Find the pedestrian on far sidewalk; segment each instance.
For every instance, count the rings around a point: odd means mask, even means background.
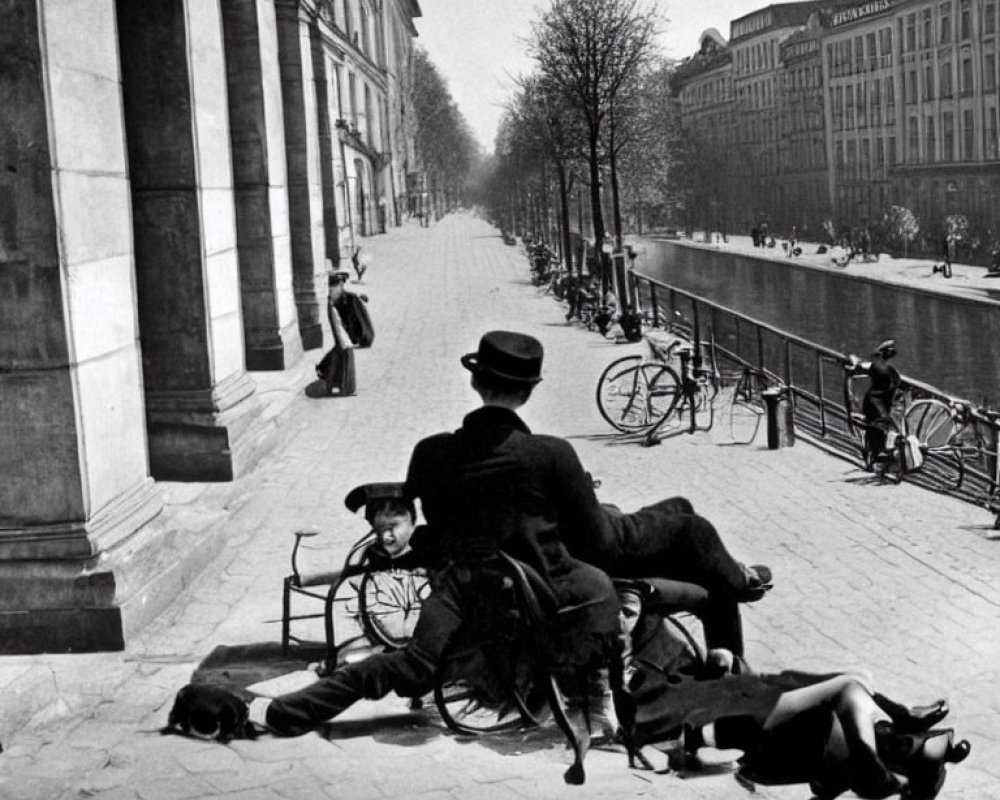
[[[316,367],[317,376],[324,381],[327,394],[342,397],[351,396],[356,393],[356,381],[354,351],[355,345],[345,327],[337,307],[337,302],[344,291],[344,286],[349,278],[349,273],[345,270],[337,270],[330,274],[328,280],[328,301],[327,305],[328,317],[334,341],[333,346]]]

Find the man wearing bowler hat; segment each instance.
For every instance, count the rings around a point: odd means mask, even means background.
[[[446,648],[463,624],[474,625],[502,589],[501,551],[533,568],[560,609],[550,643],[561,673],[573,681],[582,705],[578,708],[603,735],[617,733],[608,680],[608,668],[619,647],[618,600],[610,579],[600,570],[571,557],[559,535],[580,517],[574,507],[593,495],[591,483],[570,444],[559,438],[531,434],[516,413],[541,379],[542,346],[535,338],[519,333],[496,331],[483,335],[478,351],[460,359],[472,375],[472,386],[482,398],[483,407],[467,415],[458,431],[434,435],[416,444],[405,483],[406,496],[420,498],[429,534],[425,550],[434,590],[424,602],[411,641],[401,650],[374,654],[361,661],[344,665],[303,689],[271,699],[255,698],[250,705],[250,719],[281,735],[297,735],[333,718],[361,698],[378,699],[393,691],[403,696],[419,697],[431,689]],[[184,689],[197,695],[197,684]]]
[[[305,689],[270,700],[254,700],[250,715],[281,735],[301,733],[337,715],[361,698],[378,699],[392,690],[404,696],[421,696],[431,688],[446,647],[463,623],[472,620],[495,584],[495,563],[500,551],[529,565],[541,577],[560,609],[552,643],[564,675],[577,679],[584,710],[596,735],[615,734],[617,726],[610,697],[608,668],[620,651],[619,603],[613,586],[606,573],[570,554],[584,553],[598,565],[606,555],[629,546],[629,534],[669,515],[657,506],[628,516],[599,506],[591,479],[570,444],[558,437],[532,433],[517,414],[541,379],[542,344],[532,336],[503,330],[483,334],[477,351],[460,358],[483,405],[465,417],[459,429],[422,439],[414,448],[407,474],[405,494],[420,499],[429,541],[420,542],[432,569],[433,592],[424,603],[411,642],[401,650],[378,654],[340,668]],[[677,528],[679,540],[697,529],[686,524]]]

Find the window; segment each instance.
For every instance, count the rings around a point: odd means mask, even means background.
[[[369,27],[368,12],[366,8],[362,5],[360,11],[360,20],[359,24],[360,30],[361,48],[364,53],[370,57],[372,56]]]
[[[954,118],[953,113],[949,111],[942,114],[942,160],[949,162],[954,160]]]
[[[871,174],[871,164],[870,141],[868,138],[862,140],[861,146],[860,175],[861,179],[866,180],[870,178]]]
[[[925,65],[924,76],[924,100],[934,100],[934,82],[933,65],[929,63]]]
[[[872,83],[871,90],[869,95],[870,103],[870,121],[872,125],[878,125],[882,124],[881,107],[881,79],[875,78]]]
[[[942,43],[949,42],[952,40],[950,14],[951,10],[951,2],[940,4],[940,40]]]
[[[926,146],[925,151],[925,161],[928,163],[934,163],[936,156],[936,148],[935,119],[932,115],[925,118],[925,128],[926,132],[925,139]]]
[[[846,159],[847,159],[846,170],[847,177],[852,178],[856,178],[858,173],[857,154],[857,140],[851,139],[847,142]]]
[[[909,104],[915,103],[918,99],[917,80],[917,73],[916,69],[910,69],[907,74],[907,81],[905,102]]]
[[[866,58],[868,59],[870,66],[874,68],[876,65],[877,50],[876,49],[876,33],[868,33],[866,39]]]
[[[910,115],[907,119],[907,140],[908,144],[907,155],[907,162],[913,164],[919,162],[920,158],[920,138],[918,124],[918,118]]]
[[[892,42],[891,27],[887,26],[879,30],[880,46],[880,51],[883,57],[891,56],[892,52]]]
[[[344,0],[343,4],[344,26],[344,30],[348,39],[351,39],[354,29],[354,24],[351,9],[351,0]]]
[[[905,41],[904,51],[910,52],[916,49],[916,41],[915,37],[916,31],[916,16],[913,12],[906,16]]]
[[[874,177],[879,178],[885,178],[885,141],[881,138],[876,139],[876,164]]]
[[[366,139],[369,146],[374,146],[374,135],[375,121],[373,113],[371,91],[367,83],[364,87],[364,109],[365,117]]]
[[[889,136],[887,140],[888,161],[889,165],[894,165],[898,164],[896,141],[896,136]]]
[[[843,175],[844,171],[844,157],[843,142],[837,141],[835,144],[835,167],[838,174]]]
[[[997,110],[996,106],[992,106],[985,109],[986,121],[984,128],[985,139],[984,146],[985,157],[991,160],[997,160],[1000,156],[1000,128],[998,128],[998,123]]]
[[[840,130],[843,126],[843,108],[844,102],[842,86],[836,86],[834,92],[834,111],[833,126],[835,130]]]
[[[983,33],[987,35],[992,34],[996,32],[996,5],[994,0],[987,0],[984,6],[983,17]]]
[[[996,89],[996,58],[994,53],[986,53],[984,56],[984,64],[983,75],[984,91],[989,92]]]
[[[975,130],[974,123],[974,111],[966,108],[963,112],[963,156],[964,160],[970,161],[974,159]]]
[[[927,8],[922,11],[922,31],[921,46],[925,48],[930,47],[934,44],[932,12],[931,8]]]
[[[849,85],[845,87],[845,127],[849,129],[853,128],[855,124],[854,89],[854,85]]]
[[[973,93],[973,76],[972,61],[971,57],[963,57],[961,64],[961,93],[965,95]]]
[[[963,41],[971,38],[972,34],[971,15],[970,0],[961,0],[960,11],[960,36]]]
[[[856,91],[857,125],[864,128],[867,124],[867,119],[866,115],[867,107],[866,86],[864,81],[857,86]]]
[[[351,118],[351,122],[353,126],[357,127],[358,121],[357,95],[356,84],[356,77],[354,73],[349,73],[348,77],[349,93],[349,109]]]
[[[952,96],[952,81],[951,66],[949,62],[942,62],[940,70],[940,96],[943,98]]]

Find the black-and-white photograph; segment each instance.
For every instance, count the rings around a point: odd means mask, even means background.
[[[1000,368],[1000,0],[113,0],[0,0],[0,800],[628,800],[996,799],[1000,794]]]

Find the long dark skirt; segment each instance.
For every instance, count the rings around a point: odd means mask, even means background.
[[[328,393],[337,394],[341,396],[352,395],[356,393],[356,381],[354,351],[352,348],[344,349],[335,344],[319,363],[318,368],[323,377]]]

